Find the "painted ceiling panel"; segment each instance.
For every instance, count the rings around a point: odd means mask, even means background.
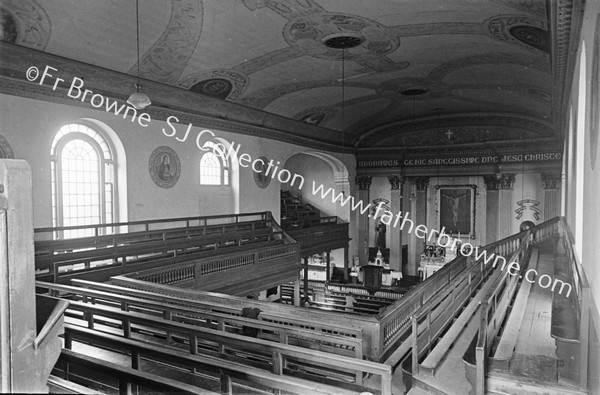
[[[462,114],[478,113],[480,119],[508,112],[518,116],[528,113],[548,122],[554,104],[561,100],[553,86],[563,83],[565,61],[553,61],[550,48],[555,48],[555,59],[565,59],[569,30],[565,28],[567,12],[559,13],[556,22],[549,21],[547,8],[568,10],[573,0],[382,0],[144,0],[139,2],[140,22],[140,69],[142,78],[330,129],[346,128],[359,141],[373,143],[380,129],[382,140],[393,124],[412,124],[412,130],[418,129],[420,118],[438,117],[442,123]],[[2,40],[130,75],[136,75],[135,0],[105,0],[87,1],[65,0],[4,0],[0,8],[4,20]],[[351,117],[342,124],[339,111],[342,106]],[[156,102],[166,102],[169,98],[157,98]],[[344,104],[340,92],[345,87]],[[503,136],[489,136],[493,140]]]

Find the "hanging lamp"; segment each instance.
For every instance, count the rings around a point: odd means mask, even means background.
[[[151,101],[148,95],[142,92],[141,93],[140,74],[140,54],[139,31],[139,0],[136,0],[136,33],[137,55],[137,78],[136,91],[128,97],[127,103],[132,106],[136,109],[143,109],[151,104]]]

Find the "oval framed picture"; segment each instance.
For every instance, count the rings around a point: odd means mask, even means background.
[[[157,186],[164,188],[171,188],[177,183],[181,172],[181,165],[178,156],[174,150],[167,146],[160,146],[153,151],[149,160],[149,172],[152,179]]]
[[[264,189],[269,185],[271,178],[266,174],[269,160],[264,156],[260,156],[257,160],[261,160],[263,164],[259,165],[257,164],[261,171],[259,172],[253,170],[253,174],[256,185],[260,188]]]

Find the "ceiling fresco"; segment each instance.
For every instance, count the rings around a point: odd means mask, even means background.
[[[559,88],[564,82],[571,2],[566,0],[308,0],[143,0],[139,2],[140,57],[139,66],[141,79],[175,87],[201,96],[206,96],[338,133],[342,142],[356,148],[425,146],[561,138],[555,115],[563,97]],[[117,72],[135,76],[138,69],[136,50],[136,9],[134,0],[97,0],[93,2],[66,0],[4,0],[0,8],[3,41]],[[159,98],[155,101],[167,102],[169,97]]]

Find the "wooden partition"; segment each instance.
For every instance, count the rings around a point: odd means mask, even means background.
[[[63,332],[63,313],[69,302],[45,297],[36,298],[34,287],[33,208],[31,189],[31,171],[26,161],[1,159],[0,164],[0,393],[34,393],[47,392],[46,382],[53,366],[60,353],[61,345],[58,335]]]

